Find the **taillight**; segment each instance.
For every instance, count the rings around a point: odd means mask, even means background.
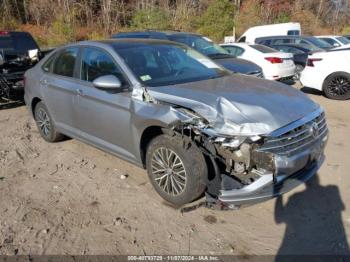
[[[0,31],[0,35],[5,36],[3,35],[8,35],[9,34],[8,31]]]
[[[307,66],[312,67],[316,66],[314,64],[314,62],[321,61],[323,60],[320,58],[308,58],[307,62]]]
[[[273,64],[278,64],[283,63],[283,59],[282,59],[278,57],[265,57],[265,61],[266,60],[272,63]]]

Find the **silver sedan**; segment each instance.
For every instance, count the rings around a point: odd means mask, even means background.
[[[323,110],[299,91],[283,84],[232,73],[194,50],[181,44],[159,40],[130,39],[90,41],[71,44],[57,49],[25,74],[25,101],[37,124],[41,136],[48,142],[58,141],[67,136],[78,139],[147,169],[150,180],[156,191],[166,200],[176,205],[182,205],[201,197],[205,191],[208,200],[228,208],[260,202],[285,193],[313,176],[323,161],[328,132]]]

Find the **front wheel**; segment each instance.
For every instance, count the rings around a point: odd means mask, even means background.
[[[338,72],[340,73],[335,73],[328,77],[325,81],[323,85],[323,90],[326,96],[327,97],[331,99],[340,100],[346,100],[350,98],[350,74],[343,72]]]
[[[200,150],[193,144],[191,144],[184,146],[181,139],[176,137],[172,137],[165,135],[160,135],[151,141],[147,151],[146,160],[146,164],[149,178],[154,188],[161,197],[167,201],[177,206],[185,204],[190,202],[202,195],[206,187],[204,182],[207,176],[208,171],[204,156]]]

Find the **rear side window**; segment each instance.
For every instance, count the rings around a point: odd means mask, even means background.
[[[106,52],[96,48],[87,47],[83,49],[81,65],[81,80],[92,82],[97,78],[103,76],[109,75],[113,75],[117,77],[121,82],[125,86],[127,82],[121,71],[112,57]]]
[[[300,35],[300,31],[298,30],[289,30],[287,33],[287,35],[293,35],[297,36]]]
[[[73,77],[74,75],[75,64],[79,49],[78,47],[73,47],[65,49],[64,50],[60,52],[54,62],[53,69],[53,73],[59,75],[69,77]]]
[[[228,50],[228,53],[236,57],[241,55],[243,54],[245,50],[243,48],[234,46],[222,46],[227,52]]]
[[[249,46],[256,50],[262,53],[272,53],[276,52],[276,50],[266,46],[262,45],[251,45]]]

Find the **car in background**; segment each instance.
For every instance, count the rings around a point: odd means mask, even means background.
[[[257,44],[239,43],[230,43],[228,44],[220,44],[224,49],[235,57],[239,57],[251,61],[253,61],[261,67],[265,78],[271,80],[279,80],[288,79],[294,77],[296,71],[296,67],[293,61],[293,54],[281,52],[266,46]]]
[[[272,45],[271,47],[282,52],[291,53],[293,54],[293,59],[294,63],[296,66],[296,73],[299,75],[301,71],[305,68],[307,61],[308,55],[313,52],[317,52],[301,45],[295,44],[279,44],[277,45]],[[319,49],[319,51],[324,51],[321,49]]]
[[[342,37],[344,37],[349,40],[350,40],[350,35],[345,35]]]
[[[34,38],[28,32],[10,31],[0,31],[0,98],[10,99],[14,95],[16,97],[23,96],[23,87],[24,89],[23,78],[24,72],[36,64],[36,62],[44,56]]]
[[[316,36],[316,38],[320,39],[328,43],[334,47],[334,48],[341,47],[349,48],[350,46],[350,40],[345,37],[341,36],[328,35],[325,35],[321,36]]]
[[[225,50],[208,38],[198,34],[173,31],[154,31],[150,31],[132,32],[125,32],[112,35],[112,38],[116,39],[121,38],[133,38],[156,39],[160,39],[172,41],[188,45],[190,47],[207,56],[230,71],[258,77],[263,77],[262,70],[258,65],[250,61],[242,59],[236,58],[231,55]]]
[[[272,24],[268,25],[256,26],[250,28],[242,34],[242,35],[238,40],[237,42],[241,42],[250,43],[252,44],[255,43],[255,39],[257,38],[266,36],[267,32],[269,36],[277,35],[301,35],[301,28],[300,23],[282,23],[278,24]]]
[[[305,69],[301,72],[300,81],[304,86],[316,89],[322,91],[329,99],[346,100],[350,98],[350,52],[347,50],[331,50],[329,51],[310,54]]]
[[[89,41],[67,45],[60,48],[26,72],[25,100],[28,109],[33,115],[40,134],[47,142],[61,141],[63,134],[77,139],[120,157],[147,170],[151,184],[161,197],[178,207],[201,197],[205,191],[210,202],[222,208],[232,208],[257,203],[279,196],[302,184],[316,174],[324,159],[324,151],[328,137],[328,129],[323,109],[297,89],[280,83],[233,73],[221,67],[205,56],[185,45],[169,41],[144,39],[116,39],[100,41]]]
[[[273,36],[269,37],[265,37],[257,38],[255,42],[255,43],[264,45],[268,46],[272,46],[280,44],[296,44],[304,46],[314,51],[316,51],[320,49],[327,50],[331,49],[334,47],[333,46],[324,41],[312,36]]]

